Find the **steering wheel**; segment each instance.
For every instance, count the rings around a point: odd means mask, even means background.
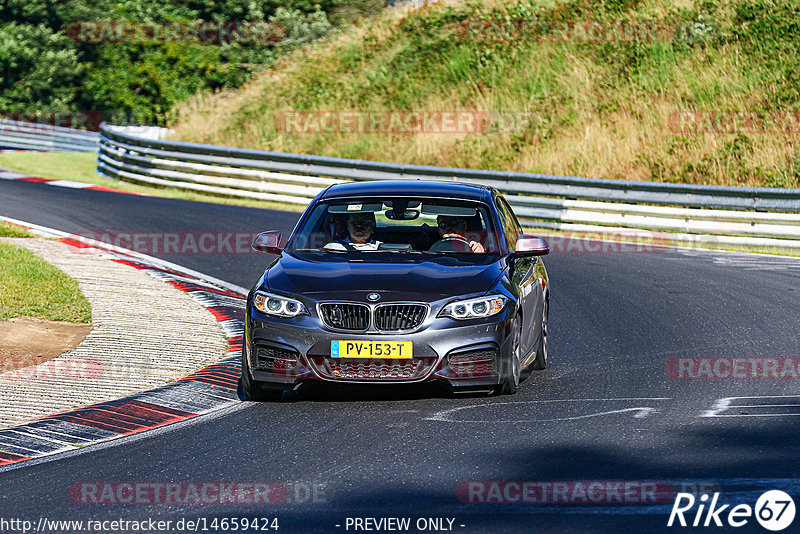
[[[432,245],[428,250],[431,252],[472,252],[469,242],[464,236],[449,236],[441,239]]]

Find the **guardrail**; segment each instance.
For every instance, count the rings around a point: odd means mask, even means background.
[[[98,171],[111,178],[222,195],[306,205],[319,191],[330,185],[346,181],[399,179],[453,181],[492,186],[504,192],[519,218],[528,225],[559,230],[595,232],[616,232],[630,229],[667,232],[679,240],[800,248],[800,189],[749,188],[583,178],[538,174],[422,166],[273,152],[171,141],[145,139],[124,133],[104,123],[98,147]]]
[[[0,119],[0,149],[78,152],[96,151],[99,136],[97,132],[27,122],[23,122],[5,119]]]

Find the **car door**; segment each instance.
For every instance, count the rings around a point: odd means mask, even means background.
[[[524,321],[521,342],[523,350],[523,354],[528,355],[534,350],[534,346],[538,337],[539,327],[538,323],[542,313],[541,307],[543,302],[541,280],[537,279],[537,263],[542,260],[537,257],[522,257],[515,260],[512,267],[511,276],[511,282],[518,292]],[[517,238],[522,232],[521,226],[508,203],[501,195],[497,195],[495,201],[497,210],[506,240],[509,252],[514,251]]]

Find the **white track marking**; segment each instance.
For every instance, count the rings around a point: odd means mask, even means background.
[[[30,178],[30,176],[23,174],[17,173],[12,171],[0,170],[0,179],[12,180],[16,180],[26,178]]]
[[[729,408],[748,408],[757,407],[761,408],[770,407],[800,407],[800,404],[759,404],[757,405],[730,405]]]
[[[714,266],[738,268],[749,271],[788,271],[800,270],[800,257],[755,253],[750,253],[738,251],[728,251],[712,249],[685,249],[678,251],[681,256],[699,258],[710,261]],[[672,258],[665,256],[668,260]]]
[[[332,468],[324,471],[318,474],[317,478],[321,480],[328,480],[333,477],[342,473],[352,468],[352,464],[341,468],[338,466]]]
[[[712,262],[716,265],[735,267],[745,270],[766,271],[777,271],[796,270],[800,269],[800,261],[786,258],[771,258],[767,256],[762,259],[761,258],[741,257],[714,257]]]
[[[539,419],[503,420],[494,418],[490,420],[457,420],[450,416],[454,413],[472,409],[509,405],[556,403],[597,402],[646,401],[658,401],[673,400],[669,398],[592,398],[590,399],[552,399],[528,401],[517,401],[476,404],[447,409],[436,412],[423,420],[453,423],[498,423],[551,422],[577,420],[629,412],[634,412],[633,418],[644,418],[656,412],[656,409],[648,406],[639,406],[621,409],[611,410],[576,416],[546,419]]]
[[[734,401],[750,399],[767,399],[771,400],[778,399],[788,399],[795,402],[800,401],[800,396],[794,395],[776,395],[774,396],[756,396],[728,397],[717,399],[712,408],[701,413],[698,417],[703,418],[710,418],[714,417],[718,418],[727,417],[785,417],[800,416],[800,413],[774,414],[724,414],[723,412],[733,408],[744,408],[751,409],[777,407],[796,407],[800,405],[796,404],[790,404],[786,403],[782,404],[745,404],[747,405],[732,404]]]
[[[64,187],[79,189],[82,189],[95,186],[93,184],[73,181],[67,180],[53,180],[45,183],[49,185]]]

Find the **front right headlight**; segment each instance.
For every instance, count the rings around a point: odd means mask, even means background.
[[[449,317],[459,320],[465,320],[488,317],[498,314],[504,309],[507,299],[506,297],[495,295],[491,296],[455,301],[446,305],[439,314],[439,317]]]
[[[260,311],[266,314],[281,317],[295,317],[302,314],[309,315],[308,311],[301,301],[294,299],[270,293],[260,291],[255,293],[253,302],[255,307]]]

